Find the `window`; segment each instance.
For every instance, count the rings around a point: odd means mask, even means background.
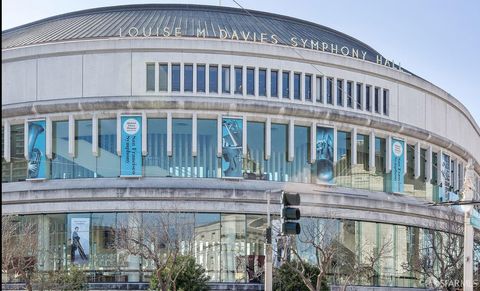
[[[92,120],[91,119],[87,120],[79,120],[75,121],[75,156],[73,159],[73,178],[91,178],[95,177],[96,163],[95,158],[92,153]]]
[[[338,131],[337,134],[337,148],[337,163],[335,167],[336,177],[341,176],[348,176],[351,163],[351,133],[349,132]]]
[[[116,124],[117,120],[115,119],[102,119],[98,120],[98,154],[96,162],[96,177],[118,177],[120,174],[120,158],[116,152]]]
[[[172,119],[172,154],[170,166],[170,175],[176,177],[192,177],[193,171],[192,143],[192,119]]]
[[[260,69],[259,72],[259,96],[266,96],[266,70],[264,69]]]
[[[146,90],[149,91],[155,91],[155,64],[147,64],[146,67]]]
[[[349,108],[353,108],[353,83],[351,81],[347,81],[347,105]]]
[[[218,93],[218,66],[214,65],[210,65],[209,68],[209,92],[212,93]]]
[[[180,64],[173,64],[172,67],[172,91],[176,92],[180,91]]]
[[[312,76],[310,75],[305,75],[305,83],[304,87],[305,93],[305,99],[308,100],[312,100]]]
[[[230,93],[230,66],[222,66],[222,92],[225,93]]]
[[[337,104],[335,105],[342,106],[343,106],[343,80],[337,80]]]
[[[256,179],[264,180],[266,179],[265,172],[265,151],[264,153],[265,145],[265,124],[261,122],[257,122],[247,121],[247,157],[244,161],[244,175],[247,179],[251,179],[258,180]]]
[[[205,269],[205,273],[215,282],[220,282],[221,262],[220,257],[221,259],[220,253],[221,249],[220,242],[220,222],[221,222],[219,213],[195,213],[195,229],[194,233],[195,237],[195,244],[196,248],[195,253],[196,261],[202,263],[202,265]],[[227,248],[222,250],[226,252]]]
[[[159,91],[165,91],[165,93],[168,89],[168,64],[159,64]]]
[[[371,87],[370,85],[366,85],[366,94],[365,98],[366,96],[365,103],[365,108],[367,111],[371,111]]]
[[[389,91],[387,89],[383,89],[383,113],[384,115],[388,115],[388,111],[389,97]]]
[[[168,167],[167,144],[167,119],[165,118],[162,119],[158,118],[147,118],[147,156],[145,156],[143,161],[144,169],[145,176],[150,177],[157,177],[162,176],[164,177],[168,175]]]
[[[193,92],[193,65],[189,64],[190,65],[184,65],[184,91],[187,92]]]
[[[362,93],[363,85],[361,83],[357,83],[356,86],[356,108],[361,110],[362,108],[362,99],[363,95]]]
[[[205,70],[206,70],[205,65],[197,65],[197,92],[205,92],[205,83],[206,79]]]
[[[333,105],[333,78],[327,78],[327,103]]]
[[[254,95],[255,93],[255,69],[253,68],[247,68],[247,95]]]
[[[316,101],[320,103],[324,102],[323,101],[323,78],[321,76],[317,76],[316,79]]]
[[[296,100],[300,100],[301,98],[301,77],[300,73],[294,73],[294,99]]]
[[[375,170],[377,174],[381,174],[386,173],[386,142],[385,138],[375,137]]]
[[[69,179],[73,178],[73,163],[71,158],[68,153],[68,121],[56,121],[52,123],[52,149],[51,172],[51,179]]]
[[[369,167],[369,136],[367,135],[357,134],[357,164],[362,165],[365,171],[368,171]]]
[[[272,142],[271,147],[271,155],[270,159],[266,163],[266,171],[268,176],[268,180],[273,181],[288,181],[287,170],[287,163],[288,125],[284,124],[277,124],[271,123],[271,140],[276,142]]]
[[[242,67],[235,67],[235,88],[234,93],[237,94],[242,94],[243,80],[243,76]]]
[[[202,177],[213,178],[217,176],[217,130],[217,120],[199,119],[197,121],[197,156],[195,159],[194,177]]]
[[[380,99],[380,89],[379,87],[375,87],[374,92],[374,108],[376,113],[380,113],[380,103],[379,105]]]
[[[278,97],[278,71],[276,71],[272,70],[271,73],[271,92],[270,92],[272,97]]]
[[[310,127],[300,126],[295,125],[294,128],[294,160],[290,162],[287,162],[287,165],[285,181],[299,182],[304,183],[309,183],[311,176],[311,165],[309,164],[308,159],[310,152]]]
[[[282,97],[285,98],[290,98],[289,94],[290,84],[289,79],[290,73],[288,72],[283,72],[282,75]]]

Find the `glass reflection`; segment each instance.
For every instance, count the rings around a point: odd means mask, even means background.
[[[118,177],[120,173],[120,157],[116,153],[116,119],[102,119],[98,121],[98,155],[96,159],[96,177]]]
[[[217,120],[197,119],[197,154],[194,172],[194,177],[201,177],[212,178],[217,177],[218,160],[217,156]]]
[[[145,176],[163,177],[168,175],[169,171],[168,163],[167,150],[167,120],[164,118],[148,118],[147,123],[147,156],[145,156],[143,162],[144,166],[144,170]]]

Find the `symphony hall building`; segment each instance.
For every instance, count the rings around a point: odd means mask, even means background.
[[[195,258],[206,270],[213,285],[225,288],[263,288],[264,232],[267,225],[267,193],[271,192],[272,214],[279,215],[281,190],[300,193],[302,219],[335,219],[341,243],[358,260],[365,259],[359,242],[370,242],[373,248],[383,240],[392,239],[394,248],[382,259],[373,281],[357,283],[366,286],[425,288],[425,278],[402,267],[418,255],[427,236],[437,232],[436,225],[448,216],[448,207],[430,207],[432,203],[458,200],[461,195],[467,164],[473,161],[476,189],[480,189],[480,128],[465,106],[447,92],[387,59],[367,44],[328,27],[295,18],[263,12],[224,7],[192,5],[150,4],[98,8],[59,15],[2,31],[2,213],[33,220],[38,226],[38,268],[42,271],[65,269],[76,263],[89,274],[89,280],[96,289],[117,287],[132,284],[144,288],[151,278],[152,264],[134,256],[123,256],[112,247],[113,231],[121,221],[129,221],[131,216],[139,217],[146,223],[156,215],[171,211],[190,217],[195,224]],[[75,236],[80,236],[85,255],[74,259],[68,250]],[[335,274],[331,274],[330,283],[335,284]]]

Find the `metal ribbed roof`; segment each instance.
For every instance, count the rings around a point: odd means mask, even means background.
[[[48,18],[7,30],[2,31],[2,49],[54,42],[85,39],[108,38],[119,37],[120,28],[125,33],[132,27],[136,27],[141,33],[145,29],[148,33],[151,28],[154,35],[158,27],[161,33],[166,26],[172,30],[176,27],[181,27],[181,36],[196,37],[197,29],[205,29],[206,36],[212,38],[218,38],[220,29],[226,30],[230,36],[234,29],[240,36],[241,31],[250,32],[252,39],[254,31],[258,40],[261,33],[266,33],[269,37],[273,34],[278,37],[278,45],[291,45],[291,37],[297,37],[300,44],[300,38],[338,45],[339,54],[342,46],[367,52],[366,59],[375,62],[378,53],[366,44],[347,35],[327,27],[299,19],[263,12],[226,7],[177,4],[144,4],[107,7],[78,11]]]

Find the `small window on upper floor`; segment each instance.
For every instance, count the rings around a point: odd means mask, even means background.
[[[176,92],[180,91],[180,64],[172,64],[172,91]]]
[[[323,101],[323,77],[321,76],[316,76],[316,81],[315,79],[316,85],[316,102],[322,103]]]
[[[187,64],[185,65],[184,66],[184,91],[187,92],[193,92],[193,65],[191,64]]]
[[[149,91],[155,91],[155,64],[151,63],[147,63],[146,66],[146,90]]]
[[[236,67],[234,68],[235,74],[235,88],[234,93],[237,94],[243,94],[243,71],[242,67]]]
[[[205,73],[206,68],[205,65],[201,64],[203,65],[197,65],[197,74],[196,78],[197,86],[196,85],[197,92],[205,92],[206,71]]]
[[[366,111],[371,111],[371,87],[370,85],[366,85],[365,108]]]
[[[312,75],[305,75],[305,82],[304,86],[305,96],[305,100],[311,101],[312,99]]]
[[[337,79],[337,104],[335,105],[342,106],[343,106],[343,96],[344,98],[343,85],[344,81],[339,79]]]
[[[290,77],[290,72],[286,71],[283,71],[282,74],[282,97],[285,98],[290,98]]]
[[[159,64],[159,91],[168,91],[168,64]]]
[[[353,82],[351,81],[347,81],[346,93],[347,95],[347,105],[349,108],[353,108]]]
[[[333,106],[333,78],[329,78],[331,77],[327,78],[327,97],[326,95],[327,100],[326,100],[328,104],[332,104]]]
[[[389,104],[389,90],[385,89],[383,89],[383,114],[385,115],[389,115],[389,110],[388,112]]]
[[[363,84],[359,83],[356,83],[356,108],[361,110],[362,109],[363,89]]]
[[[210,65],[209,68],[209,92],[212,93],[218,93],[218,66],[216,65]]]
[[[254,95],[255,93],[255,69],[253,68],[247,68],[247,88],[247,95]]]
[[[375,87],[374,96],[374,107],[375,113],[380,113],[380,90],[382,90],[378,87]]]
[[[271,73],[271,97],[278,97],[278,71],[274,70],[272,70]]]
[[[266,84],[267,70],[265,69],[259,69],[259,96],[266,96]]]
[[[299,73],[294,73],[294,99],[296,100],[300,100],[301,98],[301,74]]]

